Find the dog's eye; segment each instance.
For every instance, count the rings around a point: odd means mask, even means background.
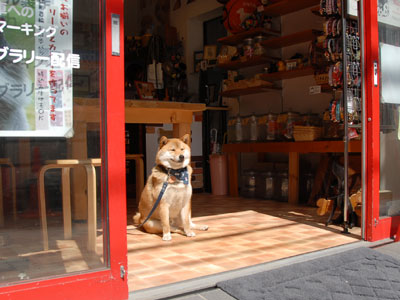
[[[181,148],[181,151],[184,151],[184,148]]]
[[[170,151],[175,152],[175,149],[170,149]]]

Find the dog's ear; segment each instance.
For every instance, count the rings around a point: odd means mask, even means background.
[[[169,139],[165,136],[162,136],[159,141],[159,148],[161,148],[165,145],[167,144],[168,140]]]
[[[190,140],[190,135],[188,134],[186,134],[180,138],[185,144],[189,144]]]

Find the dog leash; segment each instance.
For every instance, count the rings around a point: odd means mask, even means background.
[[[167,169],[163,166],[159,166],[163,171],[167,171],[168,178],[167,179],[163,184],[157,199],[148,215],[144,221],[139,225],[135,228],[141,228],[150,218],[156,209],[160,202],[166,190],[169,183],[170,182],[168,182],[172,174],[178,181],[183,181],[184,184],[187,185],[189,184],[189,180],[188,176],[187,167],[180,169],[174,170],[176,169]]]

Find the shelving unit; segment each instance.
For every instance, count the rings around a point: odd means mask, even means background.
[[[254,28],[247,31],[233,35],[225,37],[218,39],[218,42],[225,45],[236,45],[242,41],[247,38],[252,37],[259,35],[268,36],[272,36],[277,37],[275,36],[280,36],[280,32],[278,31],[262,28]]]
[[[312,29],[310,29],[285,36],[279,37],[274,38],[263,41],[262,44],[264,47],[269,48],[275,49],[285,47],[304,42],[311,41],[316,38],[316,36],[321,34],[321,31]]]
[[[314,70],[313,67],[309,66],[310,67],[301,68],[287,71],[277,72],[270,73],[262,75],[262,79],[268,81],[277,81],[286,79],[290,79],[300,77],[312,75],[314,74]]]
[[[268,16],[275,17],[284,15],[309,7],[317,5],[320,3],[320,0],[284,0],[267,6],[264,10],[264,14]]]
[[[228,63],[218,64],[218,67],[228,70],[237,70],[243,68],[261,65],[271,62],[275,62],[280,59],[279,58],[268,56],[262,55],[264,56],[254,56],[250,59],[243,61],[240,60],[227,62]]]
[[[252,87],[240,89],[236,89],[225,91],[221,93],[221,96],[226,97],[232,97],[230,98],[237,97],[248,95],[262,93],[276,91],[280,91],[281,89],[282,88],[274,87],[271,85],[264,85],[262,86]]]

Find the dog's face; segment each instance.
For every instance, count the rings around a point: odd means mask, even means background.
[[[156,163],[163,166],[167,168],[176,169],[183,168],[189,165],[191,156],[191,152],[190,148],[188,144],[190,136],[187,134],[180,139],[176,138],[169,139],[164,136],[160,138],[159,149],[156,156]]]

